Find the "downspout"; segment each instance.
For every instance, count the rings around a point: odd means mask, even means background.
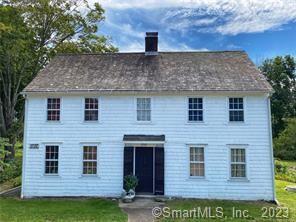
[[[26,168],[25,170],[26,164],[26,158],[27,140],[27,127],[28,109],[28,100],[26,95],[24,95],[25,101],[25,110],[24,123],[23,146],[23,151],[22,168],[22,176],[21,193],[21,198],[24,198],[25,188],[25,178]]]
[[[273,201],[277,202],[276,200],[275,183],[275,179],[274,164],[273,147],[272,133],[271,116],[271,107],[270,100],[270,96],[269,94],[267,98],[268,114],[268,122],[269,134],[270,152],[271,167],[272,179],[273,198]]]

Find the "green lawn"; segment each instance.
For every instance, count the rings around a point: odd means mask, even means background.
[[[101,199],[31,199],[23,200],[10,198],[0,198],[0,222],[11,222],[15,221],[26,222],[31,222],[44,221],[51,222],[55,221],[60,222],[73,222],[77,221],[84,222],[93,222],[95,221],[110,222],[118,221],[127,222],[127,215],[121,211],[116,201],[107,200]]]
[[[252,202],[213,200],[175,200],[167,202],[167,206],[171,209],[185,210],[186,211],[170,211],[170,215],[174,215],[175,219],[168,218],[164,218],[161,220],[167,222],[172,221],[185,221],[184,217],[186,217],[186,214],[190,214],[187,210],[189,210],[200,207],[202,210],[211,208],[211,215],[216,217],[216,207],[223,207],[223,217],[221,218],[193,219],[187,219],[186,221],[238,221],[236,222],[243,221],[287,221],[296,222],[296,193],[288,192],[284,190],[285,186],[289,184],[294,184],[289,182],[281,181],[276,181],[276,186],[277,198],[283,207],[289,207],[289,220],[285,219],[280,219],[276,220],[271,218],[262,218],[263,211],[262,210],[263,207],[267,207],[276,208],[276,205],[264,202]],[[233,217],[233,208],[243,210],[248,210],[249,218],[244,219],[238,215],[237,217]],[[182,212],[185,216],[180,220],[180,212]],[[191,215],[195,214],[191,212]],[[206,215],[209,217],[209,213]],[[218,214],[219,217],[222,214]],[[179,219],[175,218],[179,217]],[[168,215],[168,213],[165,214]]]
[[[19,221],[23,222],[30,221],[36,222],[37,221],[56,221],[58,222],[69,221],[73,222],[78,221],[82,222],[93,221],[91,222],[100,221],[106,222],[111,221],[127,221],[127,215],[120,210],[116,201],[101,199],[30,199],[24,200],[9,198],[0,198],[0,222],[4,222]],[[212,200],[173,200],[167,202],[167,206],[171,209],[186,209],[188,210],[200,207],[203,209],[206,207],[211,207],[211,215],[215,215],[215,207],[223,207],[223,219],[208,219],[198,220],[199,221],[257,221],[275,221],[271,219],[262,219],[262,207],[277,207],[276,205],[264,202],[250,202],[234,201]],[[285,186],[292,183],[276,180],[277,198],[283,207],[288,207],[290,211],[289,221],[294,222],[296,221],[296,193],[288,192],[284,190]],[[243,210],[248,210],[249,214],[249,218],[245,219],[232,217],[232,208]],[[165,219],[161,220],[165,222],[174,221],[185,221],[181,219]],[[188,221],[198,221],[195,219],[185,220]],[[289,220],[281,219],[277,221],[287,221]]]

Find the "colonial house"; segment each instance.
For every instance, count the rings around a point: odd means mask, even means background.
[[[141,53],[79,54],[65,54],[56,56],[22,92],[26,99],[25,112],[24,148],[22,183],[22,197],[53,196],[90,196],[117,197],[121,195],[124,175],[135,174],[140,181],[136,189],[137,194],[161,195],[177,197],[254,200],[275,200],[272,143],[270,112],[270,96],[272,88],[244,51],[167,52],[157,52],[158,33],[147,33],[145,52]]]

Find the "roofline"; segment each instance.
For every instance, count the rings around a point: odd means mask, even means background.
[[[55,56],[71,56],[88,55],[106,55],[123,54],[145,54],[144,50],[143,52],[114,52],[96,53],[59,53]],[[244,50],[221,50],[201,51],[195,50],[197,51],[191,50],[193,51],[158,51],[158,53],[229,53],[227,52],[231,53],[236,52],[242,53],[246,53],[246,51]]]
[[[64,94],[62,93],[69,94],[91,93],[112,94],[124,94],[145,93],[149,93],[153,94],[162,93],[173,93],[173,94],[177,93],[181,94],[196,93],[211,93],[215,94],[230,93],[230,92],[235,93],[241,93],[254,94],[263,93],[272,94],[274,90],[220,90],[110,90],[98,90],[86,89],[80,90],[74,89],[76,90],[46,90],[48,91],[40,90],[31,90],[22,91],[21,93],[22,95],[45,94]]]

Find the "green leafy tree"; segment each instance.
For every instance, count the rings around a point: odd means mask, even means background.
[[[285,118],[296,117],[296,63],[294,58],[290,56],[283,57],[279,56],[272,59],[268,59],[264,61],[260,68],[261,70],[266,76],[269,82],[273,88],[274,92],[271,98],[272,125],[273,129],[273,136],[277,137],[281,131],[285,128],[286,124],[284,120]]]
[[[87,1],[83,0],[9,0],[0,2],[0,90],[1,94],[0,107],[0,137],[9,137],[9,142],[14,146],[22,131],[23,109],[23,99],[19,92],[33,79],[38,72],[57,52],[61,52],[65,53],[70,52],[74,53],[87,52],[114,52],[118,50],[110,43],[110,39],[106,37],[97,35],[98,30],[98,26],[104,19],[104,11],[99,4],[89,5]]]
[[[287,126],[284,131],[283,131],[279,134],[278,138],[276,138],[274,142],[275,150],[275,156],[281,159],[288,160],[296,160],[296,118],[292,118],[287,120]]]

